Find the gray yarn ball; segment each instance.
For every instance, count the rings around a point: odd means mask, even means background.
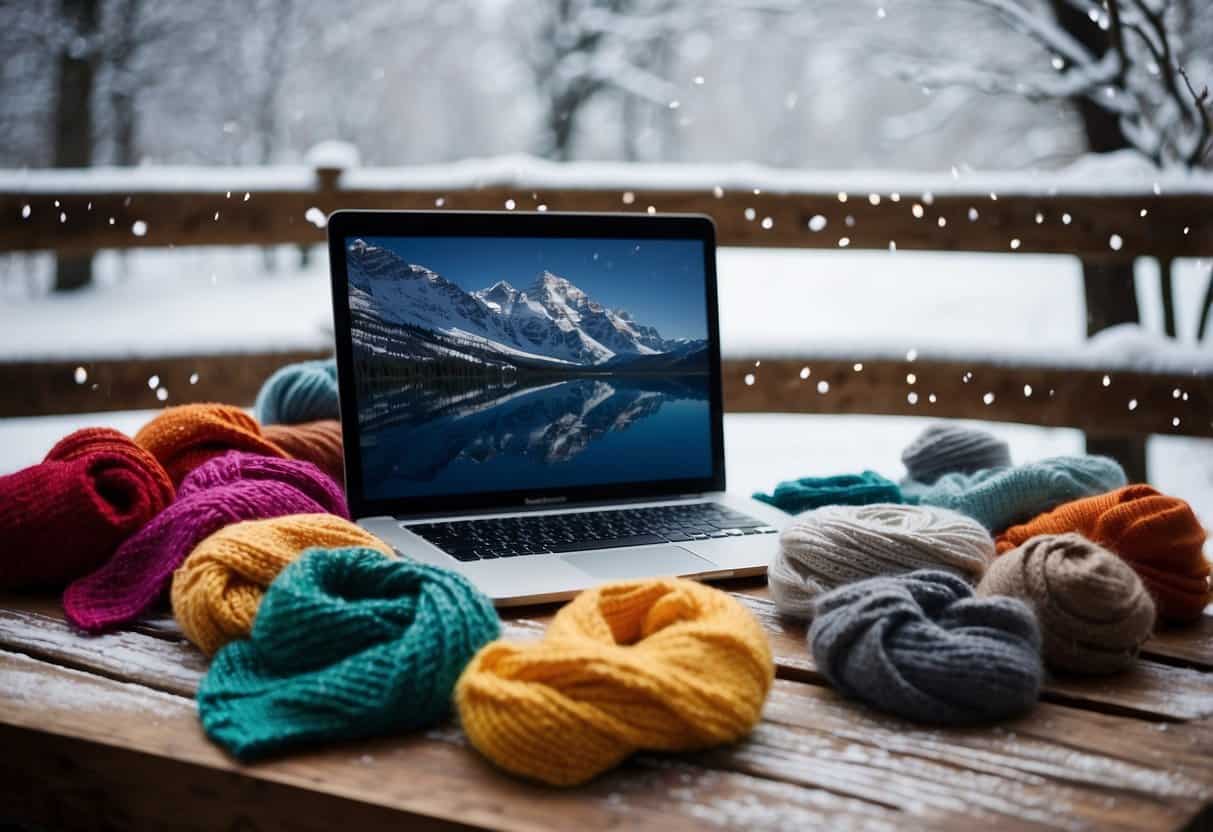
[[[808,636],[815,662],[834,687],[846,695],[911,720],[949,724],[973,723],[1010,717],[1028,711],[1037,700],[1042,680],[1041,639],[1034,613],[1019,600],[1004,597],[976,598],[967,582],[945,571],[923,570],[899,576],[875,578],[845,586],[819,597],[816,603],[816,616]]]
[[[986,431],[941,423],[929,425],[902,453],[902,460],[907,470],[909,480],[930,485],[946,473],[969,473],[992,468],[1006,467],[1012,464],[1009,445]]]

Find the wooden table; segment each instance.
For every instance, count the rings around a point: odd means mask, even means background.
[[[771,636],[779,672],[760,726],[737,746],[686,755],[642,754],[580,789],[561,790],[532,785],[499,772],[473,752],[453,722],[424,733],[332,746],[250,766],[236,764],[202,735],[192,698],[206,662],[166,617],[115,634],[88,638],[66,626],[56,600],[0,597],[0,820],[20,820],[52,829],[423,829],[454,826],[521,829],[743,828],[753,830],[955,828],[1143,829],[1204,828],[1213,824],[1213,615],[1191,628],[1162,632],[1150,642],[1135,670],[1113,678],[1052,679],[1038,707],[1026,717],[992,727],[947,729],[914,725],[843,699],[824,684],[805,648],[803,626],[779,619],[759,583],[724,584],[757,616]],[[507,613],[509,637],[535,638],[554,609],[549,607]]]

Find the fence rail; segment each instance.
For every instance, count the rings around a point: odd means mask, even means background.
[[[882,249],[1070,254],[1086,258],[1193,257],[1213,254],[1213,179],[1187,192],[1176,185],[1097,191],[1104,183],[1079,182],[1064,193],[1024,178],[1015,189],[1001,176],[956,181],[907,175],[904,190],[890,189],[888,176],[856,179],[850,190],[838,180],[759,169],[741,183],[742,174],[664,176],[641,167],[618,185],[605,185],[598,165],[557,167],[471,169],[453,166],[447,180],[431,168],[424,177],[398,171],[320,169],[214,172],[201,179],[136,168],[124,176],[32,172],[0,177],[0,251],[88,251],[107,248],[318,243],[324,240],[323,215],[339,208],[377,209],[532,210],[699,212],[714,217],[720,244],[730,246]]]
[[[0,174],[0,251],[83,252],[109,248],[320,243],[325,213],[338,208],[491,209],[707,213],[714,218],[722,246],[838,248],[1069,254],[1088,260],[1213,255],[1213,187],[1149,186],[1099,193],[1104,183],[1081,182],[1053,191],[1026,179],[1016,187],[977,177],[956,182],[909,175],[895,192],[884,177],[853,180],[850,188],[825,178],[746,169],[723,176],[689,173],[672,176],[639,168],[620,169],[616,184],[598,167],[531,165],[520,170],[451,168],[449,174],[359,170],[215,171],[202,180],[167,178],[163,171]],[[731,356],[724,364],[725,409],[736,412],[867,413],[989,419],[1079,428],[1094,436],[1163,433],[1213,437],[1213,375],[1207,372],[1118,372],[1109,386],[1102,370],[919,358],[916,362],[818,356],[809,342],[799,357]],[[283,363],[323,354],[305,351],[123,359],[0,362],[0,418],[162,406],[146,379],[157,374],[174,402],[217,400],[249,404],[261,380]]]

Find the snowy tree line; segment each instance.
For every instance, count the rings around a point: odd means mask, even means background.
[[[182,0],[0,0],[0,167],[145,163],[251,164],[298,161],[316,141],[337,138],[353,142],[368,164],[414,163],[528,151],[553,158],[700,161],[750,159],[778,166],[927,169],[1050,166],[1065,162],[1086,148],[1081,114],[1057,91],[1085,72],[1096,85],[1089,62],[1020,34],[1024,20],[1047,20],[1051,3],[1005,0],[371,0],[213,0],[203,4]],[[1152,0],[1145,8],[1160,8],[1194,87],[1213,75],[1213,0]],[[1135,54],[1147,47],[1127,27],[1127,47]],[[1066,71],[1050,66],[1059,55]]]

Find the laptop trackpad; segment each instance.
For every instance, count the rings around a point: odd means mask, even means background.
[[[690,575],[714,571],[719,568],[715,563],[676,545],[662,545],[613,550],[590,551],[560,555],[562,560],[597,578],[612,580],[643,577]]]

